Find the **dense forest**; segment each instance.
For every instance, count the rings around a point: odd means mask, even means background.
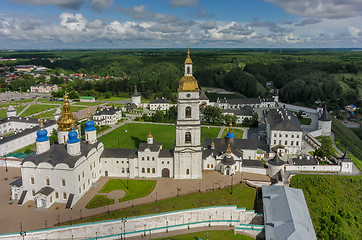
[[[362,51],[341,50],[273,49],[192,49],[191,55],[194,65],[194,75],[198,80],[201,87],[216,87],[237,92],[240,97],[266,97],[270,88],[265,87],[267,82],[272,82],[274,88],[279,89],[280,100],[284,102],[309,106],[314,106],[317,99],[329,104],[329,109],[339,109],[348,104],[360,105],[362,92]],[[186,55],[186,51],[182,49],[150,49],[136,50],[129,50],[60,51],[40,52],[24,52],[0,53],[1,57],[16,57],[22,60],[1,62],[0,66],[10,65],[27,64],[41,65],[51,69],[54,74],[67,73],[79,73],[101,76],[112,76],[116,78],[93,81],[88,81],[77,79],[69,85],[80,94],[88,95],[92,94],[96,96],[106,93],[116,95],[126,92],[130,94],[136,84],[145,98],[165,97],[174,101],[179,80],[183,74],[183,65]],[[25,78],[23,82],[19,80],[7,88],[26,91],[33,81]],[[53,77],[50,82],[57,83],[62,83],[62,78]],[[2,81],[2,86],[6,89],[6,83]]]

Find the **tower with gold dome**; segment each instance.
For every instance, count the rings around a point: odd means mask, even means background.
[[[178,100],[177,105],[178,111],[176,123],[176,139],[174,151],[174,177],[177,179],[198,179],[202,178],[202,162],[201,133],[201,127],[199,115],[199,87],[197,81],[193,75],[192,70],[192,62],[189,51],[188,49],[187,57],[185,61],[185,72],[179,83],[178,94]]]
[[[61,114],[57,120],[58,130],[58,140],[59,144],[64,144],[67,142],[68,138],[68,134],[73,126],[75,127],[75,130],[77,130],[77,125],[78,119],[72,114],[70,109],[70,105],[67,92],[65,92],[63,105],[62,106]]]

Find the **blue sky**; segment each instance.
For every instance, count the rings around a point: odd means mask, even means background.
[[[210,0],[56,0],[0,0],[0,49],[19,49],[90,48],[184,48],[187,44],[195,48],[204,47],[271,48],[294,48],[305,47],[312,48],[329,47],[333,48],[346,47],[362,47],[362,1],[358,0],[226,0],[222,1]]]

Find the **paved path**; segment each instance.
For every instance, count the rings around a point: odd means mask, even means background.
[[[125,125],[123,124],[131,123],[135,117],[133,116],[122,122],[114,125],[111,125],[111,128],[106,130],[107,131],[102,132],[98,134],[97,133],[97,138],[98,138],[114,130],[119,127]]]
[[[217,138],[221,138],[224,131],[226,127],[224,126],[222,126],[217,136]]]
[[[20,117],[22,113],[26,111],[31,105],[27,105],[21,112],[17,114],[17,117]]]

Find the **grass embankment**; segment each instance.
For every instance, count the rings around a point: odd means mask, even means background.
[[[312,118],[307,118],[301,117],[299,118],[298,118],[301,124],[304,125],[310,125],[312,120],[310,119]]]
[[[242,140],[244,132],[242,131],[244,130],[240,129],[233,128],[232,130],[236,138],[241,138]],[[222,138],[224,138],[227,134],[229,130],[229,128],[225,128],[223,134],[222,133]]]
[[[119,199],[119,202],[121,202],[144,197],[150,194],[153,190],[156,184],[156,181],[152,180],[135,180],[117,179],[110,179],[102,188],[99,192],[100,193],[108,193],[115,190],[122,190],[126,192],[126,194],[123,198]]]
[[[362,140],[351,130],[345,126],[339,121],[333,118],[332,123],[332,130],[335,135],[335,141],[337,146],[341,151],[345,151],[346,147],[347,149],[350,157],[353,161],[356,166],[362,171]]]
[[[247,186],[242,184],[233,185],[233,194],[230,194],[230,188],[220,189],[215,189],[215,191],[203,192],[197,192],[159,201],[125,209],[109,213],[106,213],[73,221],[71,223],[79,223],[99,221],[118,218],[152,214],[157,213],[168,212],[186,209],[219,205],[236,205],[240,208],[245,207],[250,210],[254,209],[254,205],[256,194],[256,189]]]
[[[298,175],[292,178],[290,186],[296,188],[304,189],[303,191],[318,239],[359,239],[362,235],[361,218],[362,220],[362,176],[339,176],[305,175]]]
[[[155,240],[188,240],[192,239],[193,240],[198,239],[221,240],[226,240],[224,239],[231,240],[253,240],[254,238],[248,236],[237,234],[235,236],[233,230],[213,230],[211,231],[205,231],[186,234],[168,237],[164,238],[159,238]]]
[[[176,133],[174,125],[145,124],[135,123],[128,123],[99,138],[104,144],[105,148],[138,148],[139,144],[147,141],[147,136],[150,130],[154,138],[154,141],[161,142],[163,146],[163,149],[173,149],[175,141],[175,135]],[[205,127],[201,127],[201,142],[206,137],[212,137],[216,138],[219,130],[219,128]]]

